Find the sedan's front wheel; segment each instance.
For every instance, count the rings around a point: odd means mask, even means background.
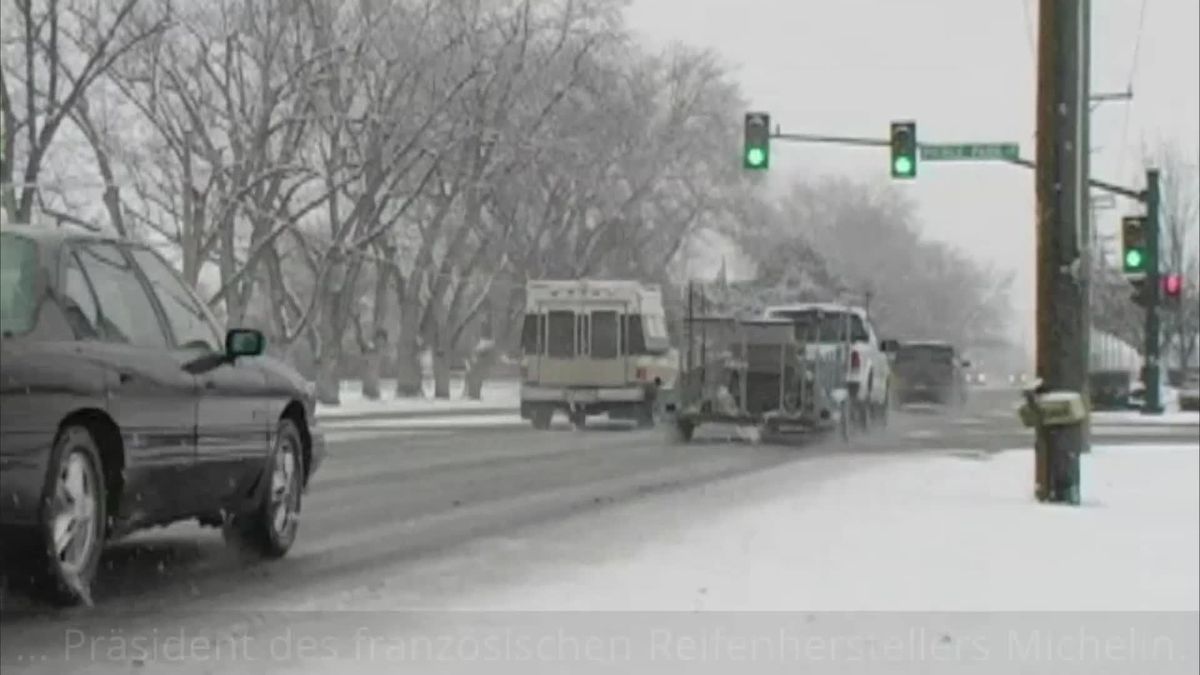
[[[56,441],[45,486],[41,522],[42,554],[38,572],[42,589],[49,600],[66,605],[91,604],[91,585],[96,573],[104,542],[106,515],[106,496],[99,450],[89,430],[82,426],[71,426],[62,430]]]
[[[261,491],[261,501],[253,512],[235,517],[226,530],[227,539],[234,539],[244,547],[267,558],[277,558],[285,556],[295,540],[299,524],[304,473],[301,435],[293,420],[280,420],[275,443],[264,478],[266,484]]]

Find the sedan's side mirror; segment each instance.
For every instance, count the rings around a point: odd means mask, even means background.
[[[257,356],[262,354],[265,350],[266,339],[262,332],[254,329],[237,328],[228,330],[225,340],[225,356],[231,360],[241,357]]]
[[[899,349],[899,341],[892,339],[885,339],[880,342],[880,350],[885,353],[896,353]]]
[[[961,361],[961,367],[964,368],[968,368],[968,369],[972,367],[971,361],[965,359]]]

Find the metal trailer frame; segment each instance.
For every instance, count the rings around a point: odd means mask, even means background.
[[[687,343],[681,354],[675,402],[667,406],[678,440],[689,441],[698,425],[715,423],[757,427],[761,436],[792,433],[809,434],[839,429],[844,440],[848,440],[852,424],[847,382],[849,351],[849,330],[845,331],[845,344],[834,353],[810,353],[806,345],[819,335],[803,335],[794,322],[787,319],[744,319],[703,314],[708,301],[701,294],[702,313],[697,316],[691,292],[682,334]],[[772,393],[763,392],[764,380],[771,383]]]

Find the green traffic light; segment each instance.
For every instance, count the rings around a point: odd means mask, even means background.
[[[1141,251],[1137,249],[1131,249],[1126,252],[1125,257],[1125,264],[1128,269],[1136,269],[1141,267],[1143,262],[1143,255]]]
[[[746,153],[746,160],[749,165],[753,167],[758,167],[764,165],[766,158],[766,153],[761,147],[750,147]]]
[[[911,175],[913,168],[913,163],[910,157],[904,156],[899,156],[894,161],[894,170],[897,175]]]

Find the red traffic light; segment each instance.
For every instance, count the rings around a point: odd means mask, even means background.
[[[1168,274],[1163,277],[1163,290],[1166,296],[1171,297],[1176,297],[1180,295],[1182,291],[1183,283],[1182,276],[1178,274]]]

